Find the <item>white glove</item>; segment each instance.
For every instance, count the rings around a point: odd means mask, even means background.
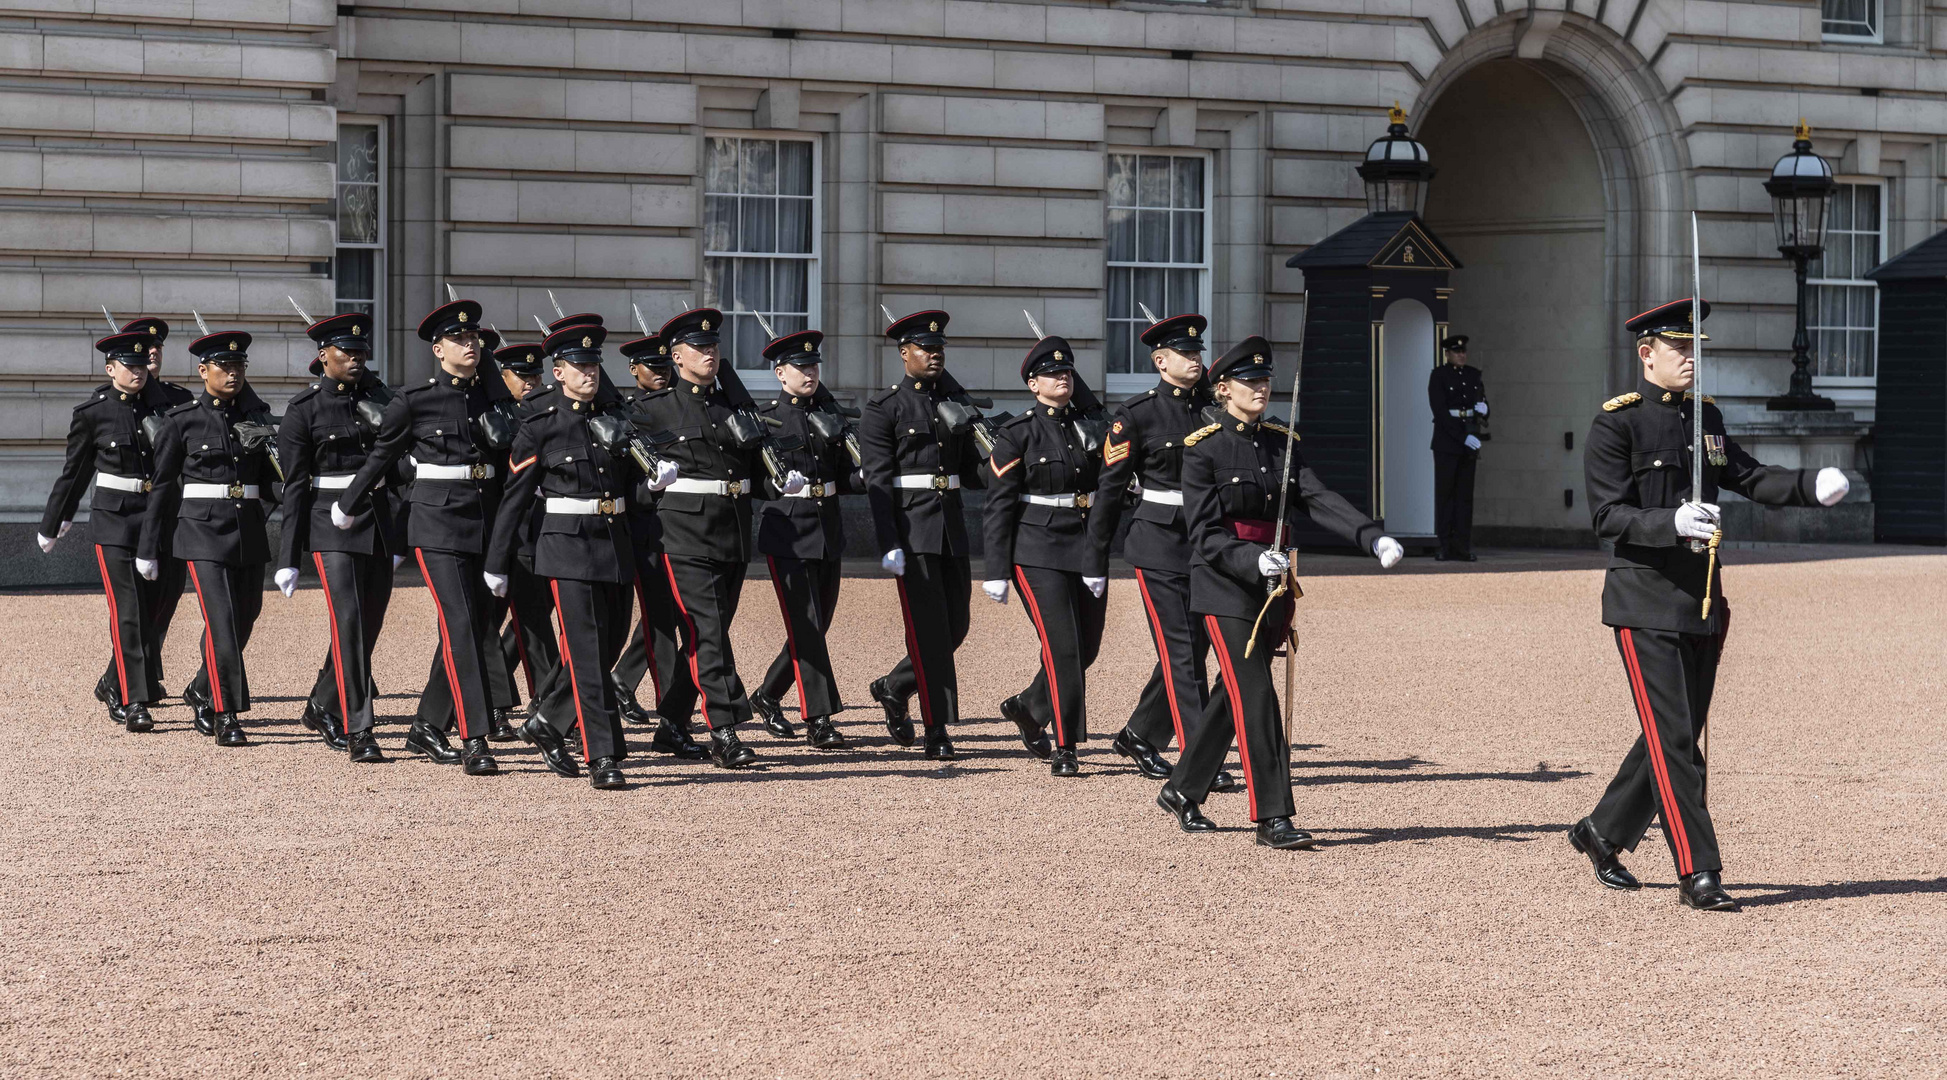
[[[786,495],[794,495],[802,491],[808,483],[806,479],[798,470],[789,470],[786,475],[779,489]]]
[[[279,568],[274,575],[274,581],[285,597],[289,598],[293,595],[299,574],[298,569],[293,567]]]
[[[675,462],[665,459],[658,459],[656,467],[656,471],[648,486],[651,491],[659,492],[665,489],[678,478],[679,469]]]
[[[1717,505],[1685,501],[1677,510],[1675,517],[1675,528],[1679,538],[1709,540],[1720,523],[1720,509]]]
[[[395,571],[402,563],[405,557],[401,555],[392,555],[392,567]]]
[[[1004,580],[987,580],[982,583],[983,591],[989,599],[997,603],[1006,604],[1008,596],[1008,582]]]
[[[1481,416],[1487,415],[1489,409],[1488,404],[1484,401],[1474,404],[1474,411]]]
[[[1288,571],[1290,567],[1289,559],[1282,551],[1267,549],[1258,556],[1257,565],[1261,575],[1268,578],[1280,577]]]
[[[1140,497],[1143,490],[1139,477],[1132,476],[1128,484],[1128,490],[1130,494]]]
[[[138,574],[146,580],[155,581],[158,575],[158,565],[156,561],[136,558],[134,564]]]
[[[64,520],[59,527],[55,538],[56,540],[64,538],[68,533],[72,525],[72,520]]]
[[[1096,577],[1084,576],[1082,580],[1093,596],[1101,599],[1105,593],[1107,581],[1106,577]]]
[[[496,597],[504,597],[507,591],[508,577],[504,575],[500,575],[489,572],[483,572],[483,577],[492,594]]]
[[[338,503],[334,501],[331,505],[330,510],[331,519],[334,526],[342,530],[350,530],[354,525],[353,519],[342,510]]]
[[[1391,569],[1399,563],[1404,555],[1403,546],[1395,539],[1389,536],[1381,536],[1373,542],[1373,553],[1379,560],[1383,569]]]
[[[1820,504],[1829,507],[1843,500],[1850,491],[1850,482],[1841,469],[1827,467],[1820,470],[1815,479],[1815,493]]]
[[[906,566],[906,556],[903,549],[896,548],[887,552],[881,559],[882,568],[898,576],[903,576]]]
[[[50,553],[54,547],[56,542],[56,538],[52,538],[36,533],[37,544],[44,553]]]
[[[1467,449],[1477,451],[1481,449],[1482,444],[1478,437],[1470,434],[1465,437],[1464,442]]]

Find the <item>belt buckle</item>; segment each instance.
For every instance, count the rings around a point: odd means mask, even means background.
[[[616,509],[615,500],[611,498],[598,499],[597,508],[598,513],[604,515],[611,515],[616,513]]]
[[[937,491],[943,491],[948,490],[948,478],[943,475],[934,475],[931,480],[931,489]]]
[[[744,492],[743,482],[740,480],[731,480],[726,482],[725,490],[727,495],[732,496],[740,496]]]
[[[818,482],[809,485],[809,492],[812,498],[823,498],[826,494],[826,488],[824,482]]]
[[[486,479],[488,466],[482,464],[474,464],[470,466],[470,478],[476,480]]]
[[[245,489],[243,484],[239,483],[230,483],[226,489],[227,497],[233,499],[241,499],[245,497]]]
[[[1077,509],[1085,510],[1089,508],[1091,500],[1090,495],[1083,493],[1079,493],[1074,496],[1074,504]]]
[[[140,482],[140,491],[144,493],[148,493],[152,491],[152,480],[145,479]]]

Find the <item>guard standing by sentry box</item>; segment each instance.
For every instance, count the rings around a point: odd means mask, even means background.
[[[1481,370],[1467,363],[1468,335],[1450,335],[1441,342],[1442,362],[1430,372],[1427,391],[1433,424],[1435,534],[1439,542],[1436,560],[1475,561],[1471,539],[1475,475],[1484,441],[1490,437],[1485,429],[1489,410]]]

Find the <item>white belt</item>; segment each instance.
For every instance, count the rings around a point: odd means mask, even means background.
[[[1477,410],[1469,409],[1448,409],[1450,416],[1457,418],[1463,418],[1475,412]]]
[[[621,497],[596,499],[590,498],[549,497],[545,498],[545,511],[550,514],[575,515],[611,515],[626,512],[626,499]]]
[[[151,482],[144,479],[97,472],[95,479],[98,487],[131,492],[145,492],[151,489]]]
[[[329,474],[327,475],[317,475],[312,478],[310,486],[314,489],[335,490],[342,490],[350,487],[357,474]],[[380,478],[374,485],[374,490],[385,487],[384,479]]]
[[[918,474],[903,474],[895,477],[894,486],[901,489],[955,490],[961,488],[961,478],[956,475]]]
[[[796,493],[780,493],[784,498],[816,499],[837,494],[836,484],[828,484],[824,482],[808,482]]]
[[[733,480],[728,481],[679,478],[670,483],[665,492],[704,494],[723,496],[741,496],[751,494],[751,481]]]
[[[1084,509],[1089,507],[1091,499],[1090,495],[1082,493],[1078,494],[1046,495],[1028,494],[1019,495],[1019,499],[1022,503],[1058,507]]]
[[[1184,505],[1184,496],[1182,491],[1161,489],[1144,488],[1141,493],[1142,501],[1170,505],[1179,507]]]
[[[496,474],[493,464],[459,465],[446,465],[421,463],[416,466],[415,477],[422,480],[473,480],[491,478]]]
[[[188,499],[255,499],[260,497],[260,486],[255,484],[184,483],[182,489],[182,497]]]

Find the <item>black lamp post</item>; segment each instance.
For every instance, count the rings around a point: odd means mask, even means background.
[[[1403,211],[1418,214],[1423,212],[1426,189],[1436,170],[1429,160],[1425,147],[1410,136],[1405,123],[1406,115],[1396,103],[1390,113],[1390,124],[1387,134],[1369,145],[1365,161],[1356,169],[1365,183],[1369,213]]]
[[[1832,411],[1835,402],[1813,393],[1807,322],[1807,264],[1822,254],[1828,203],[1837,186],[1829,163],[1812,151],[1809,126],[1802,119],[1796,131],[1792,152],[1778,159],[1764,188],[1772,198],[1779,251],[1793,262],[1796,280],[1796,321],[1792,349],[1793,369],[1787,395],[1770,399],[1768,409],[1778,411]]]

